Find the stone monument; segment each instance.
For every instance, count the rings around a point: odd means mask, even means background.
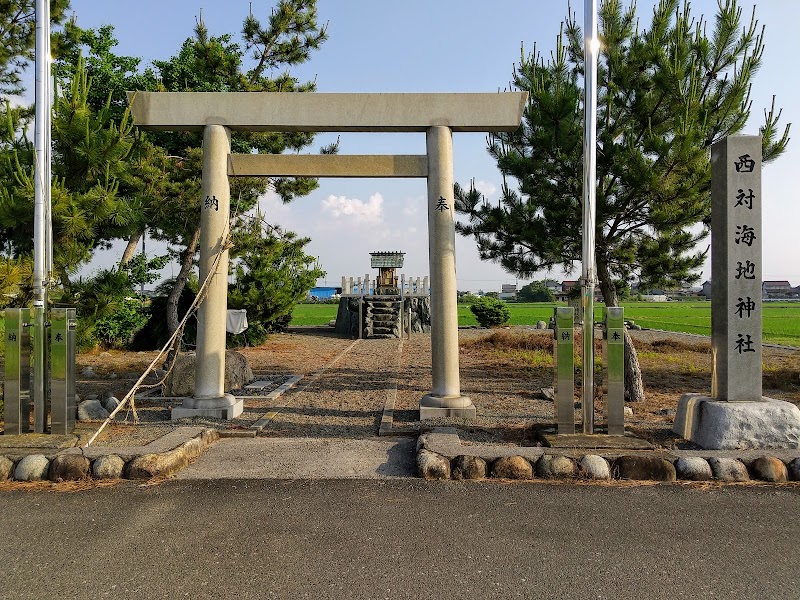
[[[711,153],[712,179],[711,254],[712,262],[712,391],[710,397],[699,394],[684,394],[679,401],[674,426],[675,432],[706,449],[800,448],[800,409],[791,403],[762,396],[762,247],[761,136],[732,136],[713,144]]]

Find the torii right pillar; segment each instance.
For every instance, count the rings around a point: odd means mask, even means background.
[[[757,136],[731,136],[714,144],[711,151],[712,199],[711,207],[712,325],[711,337],[712,357],[711,396],[685,393],[679,400],[674,426],[674,432],[706,449],[759,449],[800,447],[800,409],[792,403],[762,396],[762,245],[761,138]]]
[[[473,420],[476,416],[476,409],[469,397],[461,395],[460,391],[455,237],[452,130],[445,126],[432,126],[426,132],[428,164],[427,184],[428,188],[429,266],[431,279],[431,333],[432,391],[420,400],[420,420],[441,417],[453,417]]]

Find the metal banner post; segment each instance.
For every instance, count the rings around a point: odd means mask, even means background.
[[[594,291],[596,282],[595,263],[595,227],[597,134],[596,129],[597,107],[597,73],[599,42],[597,27],[597,0],[585,0],[584,9],[584,75],[585,121],[583,155],[583,218],[582,263],[583,340],[582,399],[583,433],[590,434],[594,432],[594,318],[593,313]]]
[[[574,392],[575,388],[574,379],[574,309],[570,307],[555,307],[555,352],[556,372],[555,393],[556,415],[559,435],[575,433],[574,404]]]
[[[5,373],[4,396],[4,430],[6,435],[18,435],[29,432],[30,406],[30,310],[26,308],[7,308],[5,312]]]
[[[51,312],[51,433],[63,435],[72,433],[75,426],[76,411],[75,388],[75,343],[76,309],[72,308],[53,308]]]
[[[608,429],[608,435],[624,435],[624,328],[623,307],[606,307],[605,311],[606,351],[608,393],[606,402]]]

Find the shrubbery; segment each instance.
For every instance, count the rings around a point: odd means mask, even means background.
[[[510,311],[506,303],[498,299],[487,297],[478,298],[471,304],[470,309],[482,327],[494,327],[502,325],[510,319]]]
[[[131,342],[136,333],[147,323],[149,317],[148,312],[139,298],[127,297],[115,302],[115,310],[111,313],[96,320],[94,324],[94,339],[103,346],[108,347],[126,348]]]

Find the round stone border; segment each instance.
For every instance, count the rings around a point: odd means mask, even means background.
[[[659,456],[625,455],[610,459],[594,454],[586,454],[576,459],[568,456],[544,453],[536,461],[517,455],[482,460],[486,465],[485,471],[475,470],[476,476],[470,476],[471,471],[459,468],[463,463],[478,458],[470,455],[444,456],[423,448],[417,452],[417,468],[419,477],[429,480],[452,479],[475,479],[494,478],[511,479],[623,481],[689,481],[744,482],[748,481],[778,483],[800,480],[800,458],[795,458],[787,464],[773,456],[765,455],[751,461],[732,459],[679,458],[673,461]],[[460,473],[458,477],[451,476],[456,472]]]
[[[671,455],[665,452],[652,451],[629,454],[617,451],[602,456],[603,451],[579,450],[532,447],[521,448],[515,452],[512,446],[462,445],[454,428],[436,428],[417,437],[417,475],[425,479],[482,479],[486,478],[590,481],[683,481],[733,483],[749,481],[779,483],[800,481],[800,457],[796,451],[782,454],[782,458],[757,451],[748,451],[733,455],[721,456]],[[464,466],[474,463],[476,459],[485,466],[481,469],[471,469]]]
[[[168,477],[185,467],[193,460],[199,456],[220,437],[219,431],[208,428],[169,451],[130,456],[126,454],[124,448],[119,448],[117,454],[110,450],[108,454],[102,454],[91,459],[75,452],[58,454],[51,460],[41,454],[31,454],[27,456],[36,458],[0,456],[0,481],[43,481],[48,480],[52,482],[125,478],[135,480],[150,479],[156,477]],[[33,462],[42,463],[47,462],[47,466],[36,470],[18,468],[24,459],[28,463]]]

